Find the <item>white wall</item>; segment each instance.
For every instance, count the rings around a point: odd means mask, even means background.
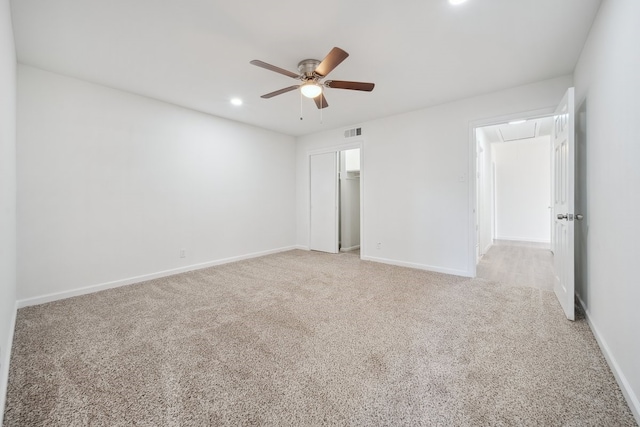
[[[14,324],[16,301],[16,59],[9,0],[0,0],[0,425],[2,425],[7,384],[11,342]]]
[[[471,249],[472,235],[470,218],[472,206],[471,193],[475,180],[469,181],[471,145],[476,141],[469,141],[471,121],[554,107],[560,101],[566,89],[572,85],[572,78],[568,76],[537,83],[359,124],[362,129],[364,141],[362,186],[364,190],[363,213],[362,258],[470,276],[476,263]],[[340,128],[297,138],[297,243],[302,246],[308,246],[309,190],[308,151],[336,145],[346,141]]]
[[[640,423],[640,311],[638,307],[640,296],[638,265],[640,258],[640,222],[637,217],[640,207],[640,78],[640,3],[636,0],[604,0],[575,70],[576,104],[578,112],[577,148],[587,151],[578,154],[578,183],[579,189],[578,206],[585,219],[575,227],[579,245],[575,250],[578,257],[577,292],[586,308],[588,317],[604,351]]]
[[[44,295],[67,296],[86,286],[107,287],[135,281],[168,271],[179,271],[203,264],[291,247],[295,242],[295,147],[293,138],[105,87],[20,65],[18,72],[18,299],[27,303],[41,302]],[[186,249],[186,258],[178,257],[181,248]]]
[[[550,176],[551,172],[550,137],[545,136],[534,139],[492,144],[492,150],[495,162],[496,174],[496,239],[550,243],[550,209],[551,191]]]

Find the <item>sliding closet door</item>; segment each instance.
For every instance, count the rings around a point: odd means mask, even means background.
[[[325,252],[338,253],[338,209],[337,152],[310,155],[310,249]]]

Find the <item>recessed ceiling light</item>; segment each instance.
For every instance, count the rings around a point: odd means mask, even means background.
[[[243,104],[243,103],[242,99],[238,98],[232,98],[230,101],[232,105],[239,106]]]
[[[525,123],[527,121],[523,119],[520,120],[517,120],[508,122],[509,125],[513,125]]]
[[[449,3],[453,5],[458,5],[463,3],[467,1],[468,0],[449,0]]]

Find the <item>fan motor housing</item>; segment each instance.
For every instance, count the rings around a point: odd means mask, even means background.
[[[320,63],[320,61],[315,59],[306,59],[299,62],[298,67],[299,72],[307,77],[314,77],[315,68],[316,69]]]

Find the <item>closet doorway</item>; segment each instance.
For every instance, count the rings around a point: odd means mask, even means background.
[[[331,253],[360,251],[361,243],[362,217],[362,151],[360,144],[356,145],[321,153],[310,153],[309,157],[310,179],[310,210],[309,249],[319,251]]]
[[[348,252],[360,249],[360,149],[355,149],[339,151],[339,247],[341,252]]]

